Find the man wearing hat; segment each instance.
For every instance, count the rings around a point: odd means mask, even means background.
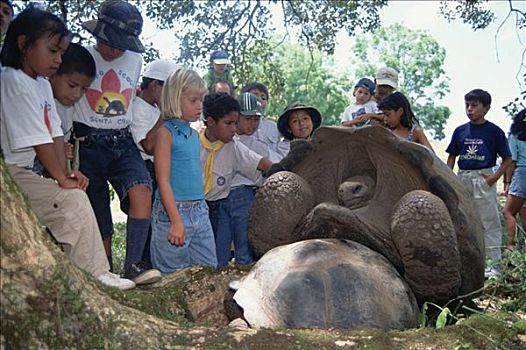
[[[210,90],[214,82],[218,80],[224,80],[229,82],[233,88],[232,96],[236,96],[235,91],[236,85],[235,87],[234,81],[228,66],[230,63],[230,61],[228,53],[222,50],[218,50],[212,52],[210,56],[210,67],[207,73],[203,77],[207,87]]]
[[[377,72],[375,78],[376,88],[376,92],[374,96],[376,102],[379,102],[386,96],[393,93],[398,87],[398,73],[395,69],[388,67],[381,67]]]
[[[388,67],[381,67],[377,72],[375,76],[375,84],[376,88],[375,93],[372,100],[377,104],[381,102],[384,97],[393,93],[397,89],[398,85],[398,73],[395,69]],[[362,115],[360,119],[367,120],[369,125],[384,125],[384,116],[381,110],[376,108],[375,113],[367,113]]]
[[[121,208],[128,216],[126,227],[126,253],[124,265],[124,275],[138,284],[152,283],[160,279],[160,272],[142,260],[150,226],[152,185],[149,173],[129,130],[132,119],[131,107],[142,66],[142,57],[139,53],[143,52],[144,48],[139,38],[143,22],[140,12],[133,5],[121,0],[106,0],[99,9],[98,19],[85,22],[81,25],[96,38],[96,44],[87,48],[95,60],[97,76],[79,102],[74,105],[73,130],[76,137],[84,139],[80,143],[80,170],[91,180],[87,193],[95,213],[110,265],[112,261],[111,243],[113,231],[108,183],[109,181],[120,199]]]

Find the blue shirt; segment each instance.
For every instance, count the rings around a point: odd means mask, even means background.
[[[459,169],[468,170],[473,170],[491,168],[496,165],[497,154],[503,159],[510,157],[511,155],[507,140],[503,131],[496,125],[488,121],[481,124],[474,124],[469,122],[456,128],[454,132],[450,144],[445,151],[451,155],[458,156],[458,165]]]
[[[509,141],[509,147],[511,152],[511,156],[513,161],[516,161],[516,166],[519,166],[526,167],[526,141],[522,141],[518,139],[516,135],[510,134],[508,139]]]
[[[176,201],[193,200],[200,200],[204,199],[204,189],[202,172],[200,160],[200,142],[197,132],[191,128],[188,122],[183,121],[176,119],[169,119],[163,125],[172,133],[171,159],[170,166],[170,182],[173,194]]]

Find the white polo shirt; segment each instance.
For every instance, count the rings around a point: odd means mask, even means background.
[[[206,194],[205,199],[209,201],[213,201],[226,198],[229,194],[232,186],[232,181],[237,172],[256,182],[260,171],[256,168],[263,157],[252,151],[238,141],[234,140],[227,143],[218,151],[214,155],[212,189]],[[200,158],[203,169],[209,153],[205,148],[201,146],[201,151]]]

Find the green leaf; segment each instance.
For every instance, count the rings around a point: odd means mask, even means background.
[[[447,319],[448,315],[451,315],[449,308],[445,307],[447,308],[442,309],[442,310],[437,318],[436,325],[436,329],[439,329],[444,328],[447,322]]]
[[[426,301],[422,306],[422,308],[419,314],[418,319],[418,325],[421,329],[422,328],[426,327],[427,323],[427,315],[426,315],[428,308],[428,304]]]

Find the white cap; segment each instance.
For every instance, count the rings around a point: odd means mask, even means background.
[[[398,72],[392,68],[388,67],[383,67],[378,70],[375,77],[377,87],[379,85],[386,85],[390,86],[395,89],[398,87]]]
[[[158,59],[148,64],[145,69],[143,76],[144,77],[161,81],[165,81],[172,72],[183,67],[170,60],[164,59]]]

